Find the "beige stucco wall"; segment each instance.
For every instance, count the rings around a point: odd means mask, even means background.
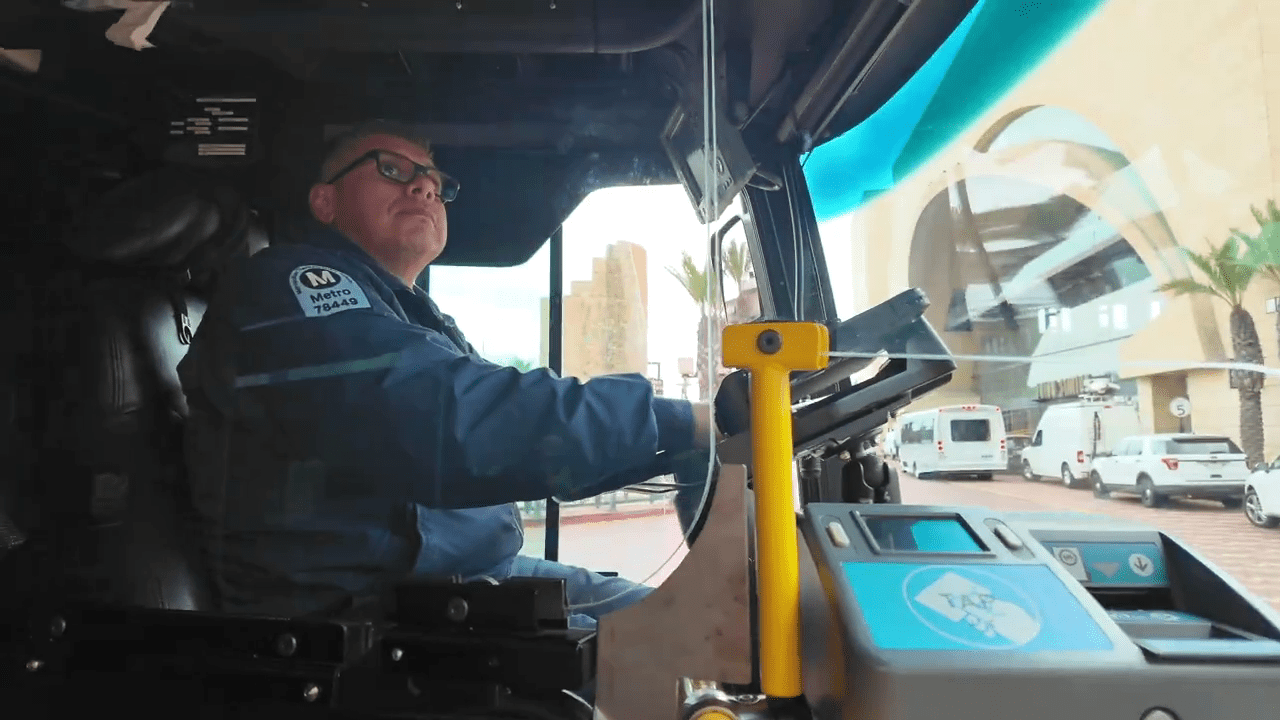
[[[1050,186],[1090,206],[1123,232],[1160,282],[1189,272],[1170,247],[1175,242],[1201,252],[1207,240],[1221,242],[1232,227],[1256,229],[1249,208],[1280,194],[1280,2],[1252,0],[1111,0],[1052,56],[936,159],[855,215],[848,229],[853,242],[853,278],[864,286],[863,302],[876,303],[907,287],[912,238],[923,207],[957,178],[985,174],[1003,174]],[[1026,109],[1043,105],[1062,107],[1093,123],[1121,149],[1158,203],[1167,225],[1124,218],[1123,209],[1100,206],[1097,189],[1054,174],[1068,148],[1039,148],[1023,157],[977,151],[985,135]],[[1184,298],[1169,301],[1163,314],[1122,346],[1122,361],[1148,361],[1121,374],[1132,377],[1173,370],[1170,359],[1188,364],[1226,360],[1231,353],[1225,302]],[[1221,369],[1188,372],[1187,382],[1194,430],[1239,436],[1238,402]],[[1279,368],[1275,317],[1264,312],[1266,298],[1280,294],[1273,281],[1258,279],[1245,300],[1258,326],[1267,365]],[[1268,458],[1280,453],[1280,378],[1273,378],[1263,396]],[[1154,413],[1167,411],[1161,389],[1143,381],[1140,400],[1149,427],[1161,426]],[[965,397],[972,369],[963,365],[949,388],[924,400],[929,406]],[[953,352],[973,352],[958,333],[946,335]],[[934,298],[935,307],[945,312],[946,298]],[[1075,157],[1072,162],[1087,166],[1087,158]]]
[[[604,256],[593,258],[591,279],[572,281],[563,298],[563,375],[584,378],[613,373],[647,373],[648,352],[647,253],[643,247],[630,242],[620,242],[607,246]],[[548,362],[549,301],[543,298],[541,363]]]
[[[1227,388],[1228,382],[1225,372],[1212,370],[1190,371],[1187,375],[1188,397],[1194,409],[1192,414],[1193,430],[1198,433],[1221,433],[1239,439],[1239,415],[1240,409],[1237,394]],[[1276,445],[1276,438],[1268,438],[1268,446]],[[1163,407],[1155,410],[1162,411]]]

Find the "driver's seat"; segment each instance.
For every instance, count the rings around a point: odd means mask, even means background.
[[[31,489],[36,501],[28,541],[14,559],[29,588],[43,588],[59,597],[158,609],[213,610],[212,584],[206,574],[185,478],[182,427],[188,409],[176,372],[205,309],[204,296],[228,260],[265,244],[265,235],[255,228],[251,211],[238,195],[209,178],[183,168],[167,168],[122,184],[103,197],[64,239],[74,254],[87,262],[66,282],[58,284],[49,329],[51,361],[58,363],[48,379],[48,420],[43,431],[44,454]]]

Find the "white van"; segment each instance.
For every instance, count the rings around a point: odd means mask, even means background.
[[[1025,479],[1033,481],[1043,477],[1059,478],[1067,487],[1084,487],[1093,469],[1093,458],[1100,454],[1110,454],[1121,439],[1145,433],[1135,399],[1130,397],[1110,397],[1106,398],[1084,398],[1048,407],[1038,424],[1030,445],[1022,450],[1022,473]]]
[[[898,455],[903,469],[916,477],[977,477],[988,479],[1006,467],[1006,432],[1000,407],[985,405],[956,405],[902,415],[898,419]]]
[[[899,427],[896,426],[883,432],[882,437],[882,452],[885,457],[896,459],[898,458],[899,434]]]

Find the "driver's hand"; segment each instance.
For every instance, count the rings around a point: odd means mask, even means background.
[[[728,374],[722,381],[714,397],[715,421],[721,433],[727,436],[737,435],[747,431],[750,425],[749,377],[746,371],[739,369]]]
[[[713,423],[711,405],[705,402],[691,402],[694,424],[694,447],[702,449],[710,447],[711,443],[711,433],[715,433],[715,443],[724,438],[718,427]]]

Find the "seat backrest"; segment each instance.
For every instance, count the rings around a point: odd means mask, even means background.
[[[48,380],[49,410],[35,492],[39,495],[36,526],[30,530],[33,574],[63,595],[132,606],[194,610],[213,609],[211,586],[202,562],[199,533],[185,478],[182,427],[188,409],[176,371],[204,312],[204,298],[225,263],[264,241],[246,204],[230,190],[187,169],[169,168],[121,185],[93,207],[66,237],[66,243],[85,263],[72,282],[63,283],[49,330],[60,357]]]

